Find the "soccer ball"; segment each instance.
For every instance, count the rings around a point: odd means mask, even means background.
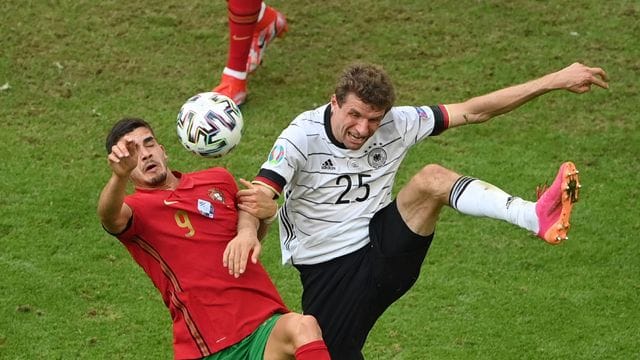
[[[243,128],[243,117],[237,105],[229,97],[213,92],[205,92],[196,95],[187,100],[182,107],[177,117],[177,134],[181,143],[187,150],[204,157],[220,157],[226,154],[239,144]]]

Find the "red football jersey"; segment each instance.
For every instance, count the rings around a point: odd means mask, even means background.
[[[253,332],[257,327],[274,313],[283,313],[288,311],[264,268],[259,264],[248,263],[246,271],[236,280],[222,264],[223,252],[227,244],[237,233],[238,212],[236,206],[236,195],[238,188],[232,175],[224,168],[214,168],[188,174],[174,173],[181,180],[176,190],[156,190],[136,189],[135,193],[126,197],[125,202],[133,209],[133,219],[128,228],[118,237],[138,264],[143,268],[160,292],[165,304],[169,308],[173,322],[174,354],[176,359],[192,359],[207,356],[236,343]]]

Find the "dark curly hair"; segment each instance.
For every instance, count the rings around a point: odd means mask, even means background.
[[[383,109],[387,111],[392,107],[395,101],[395,91],[389,76],[380,66],[369,64],[352,64],[345,69],[338,80],[335,91],[336,100],[340,106],[344,103],[347,95],[351,93],[358,97],[361,101],[378,109]]]

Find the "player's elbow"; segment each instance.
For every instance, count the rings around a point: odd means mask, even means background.
[[[130,211],[123,209],[119,212],[115,213],[111,212],[99,207],[97,213],[100,222],[105,230],[112,234],[117,234],[121,233],[126,230],[127,225],[128,225],[132,215]]]

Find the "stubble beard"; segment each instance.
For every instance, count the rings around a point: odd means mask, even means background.
[[[152,178],[147,181],[147,184],[151,187],[157,187],[164,184],[167,178],[167,175],[166,170],[164,173],[158,174]]]

